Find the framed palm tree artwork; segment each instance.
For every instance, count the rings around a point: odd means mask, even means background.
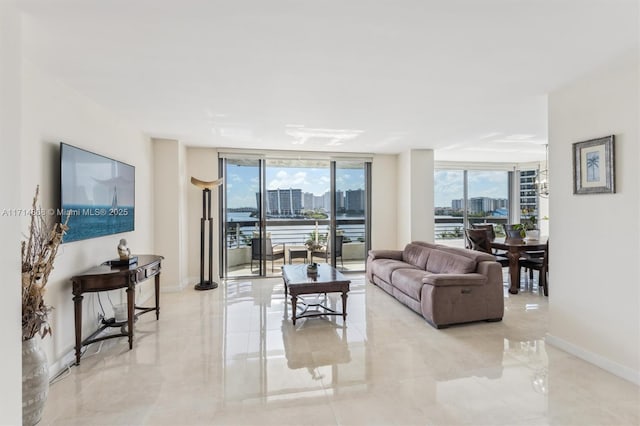
[[[574,194],[615,193],[614,141],[614,135],[610,135],[605,137],[579,142],[573,144]]]

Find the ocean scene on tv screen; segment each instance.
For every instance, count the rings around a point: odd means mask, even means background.
[[[64,237],[63,243],[120,233],[134,231],[135,201],[135,168],[130,165],[105,157],[65,144],[61,144],[61,207],[64,215],[69,214],[69,229]]]

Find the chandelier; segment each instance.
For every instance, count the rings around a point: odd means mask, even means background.
[[[549,183],[548,176],[549,178],[548,165],[548,144],[545,144],[545,167],[543,170],[539,170],[535,178],[535,186],[536,192],[539,196],[544,198],[548,198],[549,194]]]

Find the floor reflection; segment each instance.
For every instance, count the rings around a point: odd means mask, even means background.
[[[365,284],[363,274],[351,275],[347,320],[335,316],[300,319],[294,327],[281,279],[230,280],[211,292],[196,292],[191,289],[162,295],[162,313],[159,321],[142,317],[136,324],[135,348],[129,352],[126,339],[107,340],[99,352],[91,346],[80,367],[72,368],[67,377],[52,385],[42,424],[148,424],[152,425],[267,424],[298,425],[314,413],[309,422],[320,425],[363,424],[639,424],[638,387],[545,344],[548,299],[532,291],[505,296],[505,316],[503,322],[467,324],[437,331],[422,318],[373,285]],[[338,294],[330,296],[330,303],[340,303]]]
[[[335,366],[346,363],[351,361],[349,347],[347,343],[347,327],[337,325],[335,321],[319,318],[311,318],[306,320],[298,327],[293,326],[289,318],[282,321],[282,335],[287,362],[287,366],[291,369],[306,368],[316,381],[321,378],[317,372],[317,367],[328,365]]]

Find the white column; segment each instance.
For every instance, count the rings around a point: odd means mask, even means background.
[[[0,139],[2,143],[2,154],[0,158],[0,194],[2,194],[0,209],[19,208],[21,179],[19,167],[21,139],[21,44],[20,15],[13,2],[0,2]],[[3,237],[3,242],[0,246],[0,269],[3,283],[0,295],[0,321],[4,324],[0,329],[0,340],[3,344],[0,372],[0,424],[21,424],[21,327],[19,319],[21,310],[20,261],[20,217],[0,216],[0,233]]]

